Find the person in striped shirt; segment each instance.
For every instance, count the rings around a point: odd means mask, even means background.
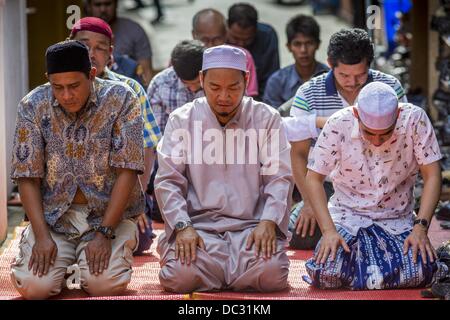
[[[284,118],[287,135],[292,147],[291,154],[292,169],[296,185],[302,196],[303,201],[296,205],[291,214],[290,230],[293,234],[290,246],[301,249],[313,249],[320,238],[320,231],[316,229],[317,223],[310,205],[310,202],[304,191],[305,189],[308,158],[311,147],[318,136],[327,119],[337,111],[354,104],[360,91],[365,85],[374,81],[383,82],[394,89],[400,102],[407,102],[404,90],[399,81],[393,76],[371,69],[370,66],[374,58],[373,44],[366,30],[355,28],[353,29],[344,29],[332,35],[327,51],[328,57],[328,63],[331,68],[329,72],[314,78],[302,85],[298,90],[294,98],[290,112],[290,117]],[[328,198],[333,192],[332,185],[325,181]]]

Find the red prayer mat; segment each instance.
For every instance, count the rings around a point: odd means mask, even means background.
[[[156,251],[157,238],[146,255],[134,258],[132,280],[123,296],[99,297],[89,297],[84,291],[64,289],[61,294],[51,299],[130,300],[243,300],[249,299],[256,300],[418,300],[422,299],[420,293],[421,289],[385,290],[361,291],[337,290],[320,290],[312,287],[302,280],[302,276],[306,275],[305,264],[306,260],[312,256],[312,251],[288,250],[288,255],[290,259],[289,288],[282,292],[262,294],[258,293],[240,293],[232,292],[208,293],[176,294],[165,292],[159,283],[158,274],[160,269],[159,262],[159,257]],[[16,228],[16,236],[6,247],[0,258],[0,299],[22,299],[10,281],[10,263],[18,252],[18,245],[23,226]],[[450,231],[440,229],[438,221],[433,221],[430,230],[432,241],[435,246],[450,238]],[[162,232],[162,224],[154,224],[158,237]]]

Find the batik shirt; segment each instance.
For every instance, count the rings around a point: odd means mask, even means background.
[[[160,129],[157,124],[145,90],[142,87],[137,81],[133,79],[119,74],[112,71],[105,67],[104,73],[102,78],[108,80],[120,81],[127,84],[132,88],[137,95],[141,106],[141,111],[144,123],[144,129],[143,133],[144,141],[144,148],[155,148],[158,142],[161,137],[161,133]]]
[[[430,164],[441,159],[441,155],[433,127],[425,112],[420,108],[410,104],[400,104],[401,111],[393,133],[389,140],[377,147],[365,140],[361,133],[358,121],[354,116],[351,107],[343,109],[331,116],[318,138],[308,165],[308,169],[329,177],[332,181],[335,193],[331,198],[328,205],[330,213],[335,224],[341,225],[354,236],[360,228],[365,228],[375,223],[392,234],[399,234],[412,229],[414,204],[413,189],[420,165]]]
[[[100,224],[108,204],[117,176],[115,168],[131,169],[141,173],[144,169],[142,139],[143,141],[143,125],[140,105],[136,94],[127,86],[118,82],[95,79],[86,105],[79,113],[67,113],[54,97],[49,83],[39,86],[22,99],[18,108],[18,114],[14,139],[11,176],[13,180],[20,178],[41,178],[41,188],[45,220],[54,231],[67,234],[68,227],[58,221],[70,207],[78,188],[82,191],[87,200],[90,211],[88,222],[92,227]],[[133,217],[143,212],[145,204],[137,182],[131,193],[123,217]],[[93,234],[84,235],[83,240],[88,240]]]

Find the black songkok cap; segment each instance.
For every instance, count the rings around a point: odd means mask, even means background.
[[[79,71],[79,72],[88,73],[91,69],[91,65],[88,48],[81,42],[77,40],[69,40],[57,43],[47,48],[46,56],[47,75],[57,73]]]

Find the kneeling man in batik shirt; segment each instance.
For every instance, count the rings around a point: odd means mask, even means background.
[[[140,104],[136,95],[128,85],[115,81],[96,79],[96,68],[91,67],[88,48],[80,41],[70,40],[50,46],[46,51],[47,73],[49,82],[36,88],[23,98],[19,105],[13,149],[12,171],[11,176],[17,183],[25,211],[31,223],[23,232],[19,247],[19,253],[12,265],[11,272],[12,282],[20,294],[27,299],[44,299],[58,294],[62,289],[67,268],[75,263],[79,266],[78,284],[91,295],[100,296],[120,295],[126,288],[131,279],[133,258],[132,251],[137,247],[137,226],[131,219],[144,211],[143,197],[136,177],[144,171],[143,150],[143,123]]]

